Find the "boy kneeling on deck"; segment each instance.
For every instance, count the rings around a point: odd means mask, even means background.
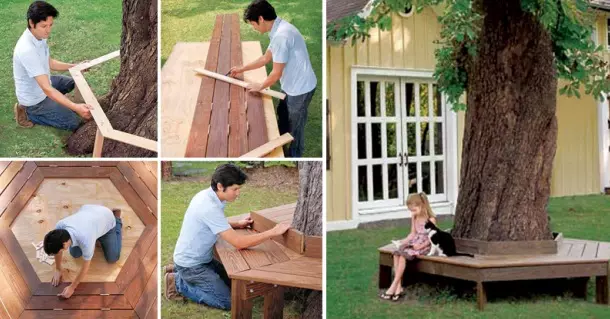
[[[121,210],[117,209],[110,210],[109,208],[99,205],[83,205],[77,212],[59,221],[54,229],[45,236],[43,246],[46,254],[54,256],[56,269],[52,281],[53,286],[58,286],[61,281],[62,273],[62,261],[63,251],[68,250],[73,258],[83,257],[84,262],[77,276],[71,284],[65,288],[59,296],[65,298],[70,298],[79,284],[88,272],[95,248],[96,241],[100,242],[107,263],[116,263],[120,257],[122,242],[122,231]]]
[[[243,249],[257,245],[266,240],[283,234],[289,229],[290,225],[278,224],[272,229],[261,233],[250,235],[242,235],[236,232],[234,228],[247,228],[253,221],[250,217],[232,223],[225,218],[224,209],[226,202],[234,202],[239,195],[241,186],[245,183],[247,176],[241,169],[232,164],[224,164],[217,167],[212,177],[211,187],[199,192],[193,197],[185,214],[179,237],[177,241],[173,257],[175,266],[165,267],[165,295],[168,300],[179,298],[179,294],[195,302],[217,308],[229,310],[231,306],[230,280],[224,267],[218,260],[214,259],[213,250],[218,234],[223,239],[238,249]]]

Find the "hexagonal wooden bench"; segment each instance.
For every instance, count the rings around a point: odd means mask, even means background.
[[[157,318],[157,275],[157,162],[27,162],[0,162],[0,288],[0,318]],[[123,231],[123,241],[121,257],[117,263],[109,264],[105,261],[100,246],[96,248],[91,268],[70,299],[61,301],[57,296],[69,283],[62,283],[58,288],[49,284],[55,267],[38,262],[33,244],[41,241],[46,233],[54,228],[56,221],[73,213],[82,205],[87,203],[122,209]],[[65,253],[62,260],[65,282],[74,279],[82,262]]]

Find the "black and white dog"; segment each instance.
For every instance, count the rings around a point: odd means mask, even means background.
[[[425,230],[428,234],[431,243],[431,247],[430,251],[427,256],[440,256],[444,257],[459,256],[468,256],[473,257],[473,255],[457,253],[454,239],[450,234],[441,230],[432,222],[429,219],[424,226]]]

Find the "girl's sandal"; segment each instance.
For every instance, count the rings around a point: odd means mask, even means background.
[[[392,295],[392,296],[391,300],[395,302],[400,300],[401,298],[405,296],[404,290],[403,292],[396,294]]]
[[[395,295],[393,294],[388,294],[384,292],[385,293],[382,293],[378,296],[383,300],[393,300],[393,299]]]

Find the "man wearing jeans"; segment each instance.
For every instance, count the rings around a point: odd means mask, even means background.
[[[252,223],[252,219],[248,218],[235,222],[229,222],[224,215],[224,209],[226,202],[233,202],[239,196],[241,185],[245,183],[247,176],[236,166],[232,164],[224,164],[217,167],[212,177],[211,187],[201,191],[193,197],[185,214],[179,237],[173,255],[175,266],[166,268],[165,281],[166,286],[165,297],[171,300],[178,296],[178,293],[195,302],[213,307],[227,310],[231,308],[230,280],[225,269],[221,263],[214,258],[213,249],[218,236],[238,249],[243,249],[257,245],[271,237],[280,236],[289,229],[290,225],[278,224],[272,229],[261,233],[250,235],[242,235],[236,232],[234,228],[246,228]]]
[[[106,207],[98,205],[83,205],[77,212],[61,220],[56,224],[56,228],[48,233],[44,238],[43,245],[45,253],[49,255],[55,256],[56,271],[52,279],[52,284],[57,287],[61,281],[62,271],[61,267],[63,251],[68,250],[73,259],[83,257],[84,262],[76,278],[59,296],[66,298],[70,298],[79,284],[83,279],[88,271],[95,249],[96,241],[100,242],[107,263],[116,263],[120,257],[122,242],[122,222],[120,217],[121,211],[117,209],[110,210]]]
[[[91,119],[90,106],[86,104],[78,104],[71,101],[64,95],[74,90],[74,82],[70,77],[57,75],[50,76],[50,71],[66,71],[75,64],[64,63],[51,58],[46,39],[49,37],[54,20],[59,14],[53,6],[43,1],[36,1],[31,4],[27,12],[27,20],[28,26],[19,39],[15,47],[13,57],[13,72],[18,103],[14,108],[17,124],[23,127],[31,127],[35,124],[46,125],[62,129],[74,131],[80,126],[81,118]]]
[[[273,60],[273,69],[267,78],[261,83],[250,83],[248,89],[252,91],[259,91],[269,87],[280,80],[282,91],[286,94],[286,98],[280,101],[277,108],[279,129],[281,134],[288,132],[295,138],[288,150],[288,157],[302,157],[304,148],[304,130],[307,118],[307,110],[316,88],[317,80],[310,61],[307,48],[303,37],[293,25],[277,17],[275,10],[266,0],[254,0],[247,8],[244,13],[244,21],[252,25],[254,29],[262,34],[269,32],[270,44],[265,54],[251,63],[242,67],[235,67],[231,69],[231,76],[235,76],[241,73],[261,67]]]

